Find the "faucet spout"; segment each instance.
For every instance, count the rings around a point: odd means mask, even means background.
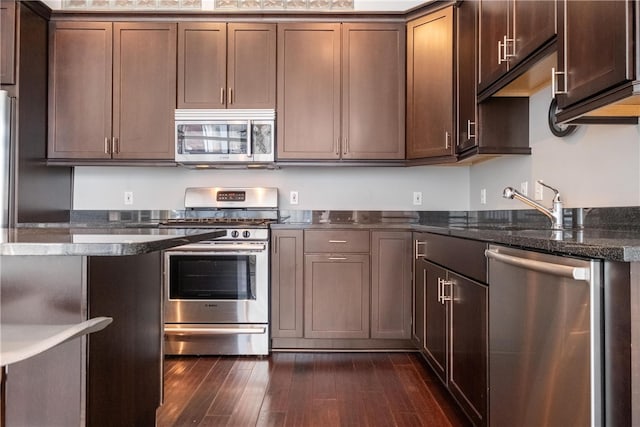
[[[537,210],[541,213],[550,218],[552,222],[552,229],[558,230],[563,228],[563,204],[559,197],[559,193],[556,191],[553,202],[553,206],[551,209],[547,208],[534,200],[529,198],[511,187],[506,187],[503,191],[503,198],[516,199]]]

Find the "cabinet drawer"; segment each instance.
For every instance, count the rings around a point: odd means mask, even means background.
[[[418,233],[415,238],[422,244],[417,245],[419,253],[426,259],[436,263],[448,269],[474,279],[486,284],[487,261],[484,252],[487,248],[487,244],[483,242],[435,234],[425,233]]]
[[[304,234],[304,249],[305,253],[322,253],[326,252],[333,253],[369,253],[369,230],[306,230]]]

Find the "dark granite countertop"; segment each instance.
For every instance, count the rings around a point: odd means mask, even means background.
[[[565,223],[568,228],[560,232],[551,232],[549,219],[534,210],[464,211],[381,211],[281,210],[277,221],[270,226],[274,229],[326,228],[399,229],[420,232],[430,232],[486,242],[567,255],[627,262],[640,262],[640,207],[612,207],[608,208],[593,208],[565,209]],[[157,227],[158,222],[163,219],[193,215],[194,212],[179,211],[73,211],[71,226],[84,233],[94,228],[93,234],[116,234],[112,229],[121,229],[123,234],[138,234],[146,230],[149,236],[161,235]],[[146,242],[148,246],[171,244],[171,242],[160,243],[163,239],[158,236],[156,243]],[[180,233],[175,230],[164,230],[163,233]],[[58,225],[40,224],[45,228]]]
[[[223,231],[208,229],[169,229],[147,228],[93,228],[66,226],[42,226],[38,227],[25,227],[0,229],[0,255],[4,256],[13,255],[47,255],[90,256],[111,256],[134,255],[157,251],[198,241],[220,237],[227,234]]]

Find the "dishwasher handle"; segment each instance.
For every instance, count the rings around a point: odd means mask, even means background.
[[[501,262],[526,269],[574,279],[588,282],[590,279],[590,269],[540,261],[529,259],[503,254],[491,249],[487,249],[485,252],[485,257]]]

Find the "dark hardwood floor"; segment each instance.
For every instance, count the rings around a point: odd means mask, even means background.
[[[417,353],[275,353],[268,357],[167,357],[164,364],[165,386],[164,405],[158,410],[157,427],[188,426],[391,426],[467,426],[467,422],[436,378]]]

